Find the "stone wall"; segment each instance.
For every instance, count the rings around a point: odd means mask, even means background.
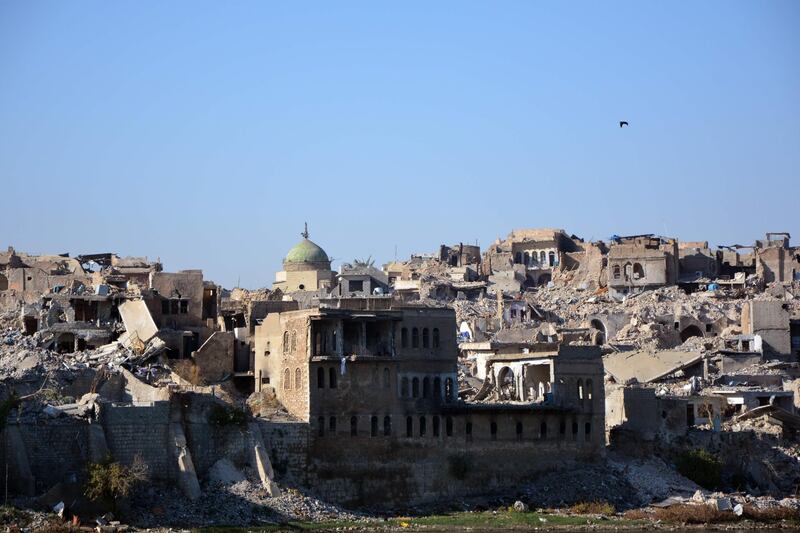
[[[283,484],[294,486],[307,486],[308,449],[309,433],[309,424],[303,422],[259,420],[258,424],[278,481]]]
[[[103,404],[100,410],[100,420],[104,427],[107,444],[113,458],[120,463],[131,464],[137,455],[148,465],[151,478],[157,480],[173,480],[177,474],[172,452],[174,445],[170,444],[169,434],[170,408],[169,402],[153,402],[145,405],[127,404],[123,405]]]
[[[65,418],[57,420],[49,420],[45,423],[31,424],[21,424],[17,426],[27,453],[27,462],[33,477],[35,492],[40,493],[48,489],[57,481],[73,479],[78,479],[83,475],[85,462],[89,459],[88,424],[86,420]],[[8,455],[3,454],[3,464],[7,464]],[[3,431],[4,441],[8,436],[9,431]]]
[[[336,434],[313,438],[309,451],[307,484],[324,499],[352,507],[368,506],[394,507],[505,490],[535,478],[538,473],[558,467],[568,461],[596,458],[601,452],[584,432],[586,419],[569,417],[569,422],[559,425],[559,416],[553,413],[533,413],[526,410],[502,415],[486,413],[453,414],[451,427],[441,416],[438,436],[434,435],[433,417],[427,417],[425,434],[420,436],[421,424],[417,416],[412,419],[412,437],[406,437],[405,424],[393,423],[390,436],[384,436],[382,425],[376,436],[372,436],[368,423],[356,436],[351,436],[349,425],[345,424]],[[603,427],[590,429],[602,435]],[[541,423],[545,420],[547,427],[543,435]]]

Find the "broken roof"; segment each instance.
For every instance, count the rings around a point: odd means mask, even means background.
[[[605,371],[611,375],[621,384],[635,378],[640,383],[652,382],[663,378],[676,371],[693,365],[702,361],[704,354],[697,352],[671,351],[633,351],[609,354],[603,357],[604,361]]]

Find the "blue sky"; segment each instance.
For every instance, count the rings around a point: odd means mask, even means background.
[[[612,234],[657,233],[720,244],[750,243],[767,231],[789,231],[800,242],[800,1],[567,2],[205,2],[0,0],[0,183],[4,202],[0,214],[0,244],[31,252],[113,252],[161,258],[167,269],[203,268],[207,277],[227,286],[267,287],[308,220],[311,237],[339,261],[371,256],[381,262],[416,251],[434,251],[440,243],[477,242],[484,246],[516,227],[560,227],[586,238],[603,239]]]

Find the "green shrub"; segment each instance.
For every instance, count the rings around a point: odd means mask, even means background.
[[[722,464],[716,456],[703,449],[694,449],[681,454],[676,462],[676,466],[679,473],[703,487],[710,490],[718,488],[721,482]]]
[[[209,417],[209,423],[218,426],[234,426],[242,428],[246,427],[248,422],[248,414],[242,409],[215,404],[212,408]]]
[[[88,468],[85,492],[86,496],[93,501],[99,501],[114,505],[117,500],[128,496],[133,488],[137,483],[145,480],[147,476],[147,467],[137,455],[130,466],[126,466],[114,461],[109,457],[98,463],[89,463]]]

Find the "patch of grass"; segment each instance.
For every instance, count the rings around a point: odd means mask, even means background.
[[[703,449],[694,449],[682,453],[678,458],[676,462],[677,469],[680,474],[707,489],[712,490],[718,488],[721,482],[722,468],[722,464],[716,456]]]
[[[462,512],[449,514],[412,517],[396,517],[385,520],[378,519],[365,521],[334,520],[319,522],[290,522],[286,524],[241,528],[223,528],[219,527],[205,528],[196,531],[206,533],[255,533],[290,529],[295,530],[376,530],[401,531],[406,529],[438,531],[456,528],[485,531],[503,531],[511,529],[521,530],[542,529],[568,529],[580,526],[590,526],[597,529],[617,529],[621,527],[643,527],[644,522],[613,517],[609,519],[597,520],[584,516],[565,515],[534,512],[512,512],[504,511]]]
[[[575,504],[569,508],[569,511],[574,514],[589,515],[598,515],[609,516],[614,515],[616,511],[613,505],[605,501],[597,500],[599,501],[587,502],[580,502]]]
[[[248,414],[242,409],[215,404],[211,409],[208,420],[210,424],[221,427],[228,426],[234,426],[242,428],[246,428],[248,421]]]
[[[486,512],[464,512],[445,515],[433,515],[414,518],[394,519],[388,521],[394,525],[399,525],[402,520],[410,526],[460,527],[487,529],[522,528],[529,528],[533,527],[544,528],[552,526],[570,526],[585,525],[594,521],[586,517],[565,515],[554,515],[532,512],[484,511]],[[604,520],[603,524],[611,524],[612,520]]]

